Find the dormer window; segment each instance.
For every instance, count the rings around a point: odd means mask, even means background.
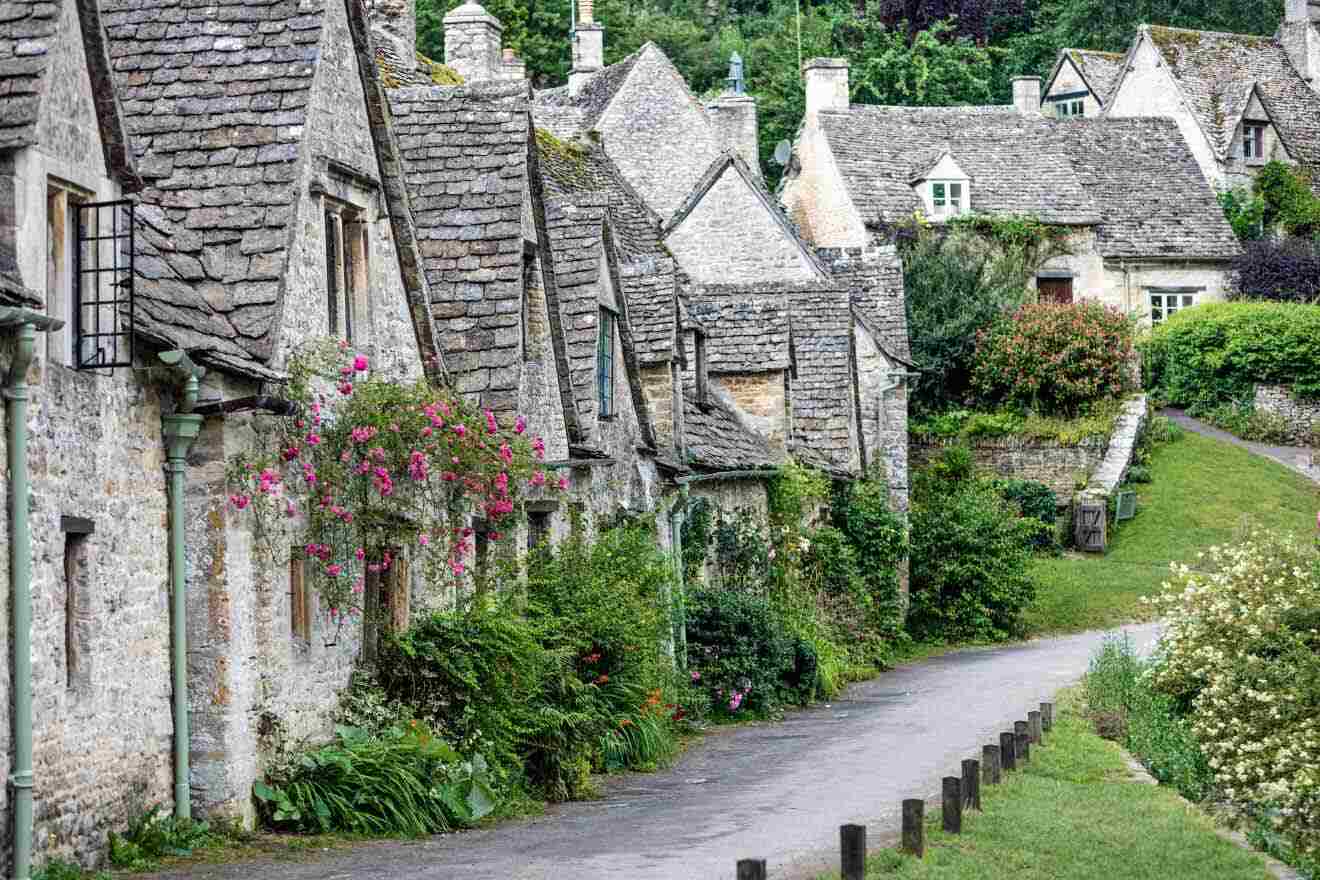
[[[966,211],[967,184],[962,181],[933,181],[929,183],[931,212],[932,216],[937,218],[957,216]]]
[[[1266,124],[1248,122],[1243,124],[1242,153],[1244,160],[1251,162],[1259,162],[1264,160]]]

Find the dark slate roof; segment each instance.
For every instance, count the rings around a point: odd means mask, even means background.
[[[297,200],[297,161],[322,28],[321,6],[303,6],[291,1],[224,5],[206,13],[189,0],[107,0],[101,5],[113,77],[138,171],[144,180],[139,226],[145,240],[137,264],[137,323],[143,334],[183,345],[199,357],[261,374],[273,352],[289,246],[293,237]]]
[[[1259,90],[1263,103],[1288,150],[1299,161],[1320,171],[1320,95],[1311,89],[1292,64],[1283,45],[1273,38],[1143,25],[1142,30],[1158,50],[1186,98],[1195,117],[1221,157],[1227,156],[1236,129],[1254,86]]]
[[[570,384],[574,401],[585,436],[592,436],[598,409],[595,374],[598,333],[600,269],[603,243],[602,231],[607,215],[607,201],[602,196],[592,200],[580,194],[575,200],[547,199],[545,205],[547,233],[550,243],[564,346],[567,354]]]
[[[387,40],[382,40],[374,44],[375,60],[380,81],[387,88],[395,88],[415,86],[446,85],[464,85],[464,78],[451,68],[433,60],[419,52],[415,54],[414,64],[408,68],[404,66],[394,43]]]
[[[742,373],[786,370],[790,364],[789,347],[790,335],[788,298],[782,288],[768,286],[762,287],[730,286],[699,286],[686,291],[688,323],[700,328],[705,335],[707,369],[713,373]]]
[[[1122,72],[1125,57],[1123,53],[1104,52],[1096,50],[1065,48],[1060,53],[1050,80],[1054,79],[1065,58],[1071,61],[1078,70],[1091,92],[1102,105],[1107,105],[1113,93]]]
[[[620,262],[619,269],[637,354],[642,363],[658,363],[673,359],[675,339],[675,262],[659,238],[659,218],[642,201],[598,144],[580,141],[561,141],[543,129],[536,132],[538,161],[546,194],[563,202],[581,202],[586,205],[606,204],[613,244]]]
[[[567,137],[590,130],[597,123],[621,88],[641,56],[648,50],[661,51],[652,43],[648,42],[635,52],[616,63],[605,67],[590,78],[577,96],[570,96],[567,85],[539,91],[535,95],[537,121],[540,125],[543,112],[560,123],[551,129],[558,135]]]
[[[849,290],[817,286],[803,286],[787,293],[791,311],[793,360],[795,377],[791,383],[792,431],[792,453],[799,459],[837,473],[854,470],[852,446],[853,406],[851,352],[852,315]]]
[[[530,130],[527,110],[528,88],[524,82],[497,81],[454,87],[433,86],[390,89],[388,94],[419,246],[444,360],[455,389],[504,417],[516,410],[519,376],[523,248],[522,208],[527,185]]]
[[[13,0],[0,7],[0,95],[0,148],[22,147],[35,143],[42,82],[54,51],[62,4],[57,0]]]
[[[1097,226],[1098,248],[1102,256],[1230,258],[1240,251],[1213,193],[1174,122],[1163,118],[1060,120],[997,108],[910,108],[853,106],[849,111],[822,113],[820,119],[849,192],[867,224],[898,221],[923,207],[910,182],[912,157],[945,148],[971,178],[971,207],[976,213],[1033,215],[1052,224]]]
[[[689,383],[683,394],[684,411],[683,430],[688,462],[694,468],[705,471],[728,471],[776,468],[785,457],[775,452],[764,437],[741,422],[735,410],[713,395],[709,396],[706,407],[698,406],[696,388]]]
[[[867,330],[889,358],[911,366],[911,356],[906,317],[905,292],[902,263],[893,244],[878,248],[819,249],[819,260],[827,269],[834,284],[847,288],[854,315]]]

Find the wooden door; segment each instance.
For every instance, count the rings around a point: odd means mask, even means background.
[[[1038,298],[1039,303],[1050,303],[1066,305],[1073,303],[1073,278],[1037,278]]]

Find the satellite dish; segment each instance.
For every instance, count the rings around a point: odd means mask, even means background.
[[[786,166],[792,154],[792,145],[786,138],[777,145],[773,155],[773,159],[775,163],[781,166]]]

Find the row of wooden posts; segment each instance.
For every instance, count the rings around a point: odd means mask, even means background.
[[[1029,762],[1031,745],[1043,745],[1045,735],[1053,727],[1053,703],[1041,702],[1038,711],[1029,711],[1027,720],[1015,722],[1013,731],[1001,732],[998,743],[983,746],[981,760],[969,759],[961,761],[961,775],[944,777],[942,785],[943,830],[948,833],[961,834],[963,809],[982,810],[980,786],[999,784],[1005,771],[1013,771]],[[847,824],[840,827],[842,880],[864,880],[867,849],[865,825]],[[907,799],[902,802],[902,827],[901,850],[918,858],[925,858],[924,814],[925,800]],[[767,860],[744,859],[737,862],[737,880],[767,880]]]

